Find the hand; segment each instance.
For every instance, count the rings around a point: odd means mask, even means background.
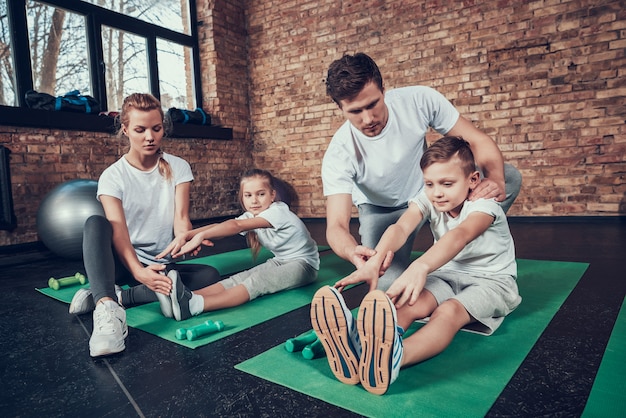
[[[136,280],[145,285],[151,290],[162,294],[169,295],[172,287],[171,279],[165,275],[166,266],[162,264],[154,264],[145,267],[138,272],[135,276]]]
[[[181,234],[183,235],[176,236],[168,246],[160,253],[154,258],[161,259],[165,257],[170,254],[174,257],[174,254],[178,252],[181,247],[187,242],[186,234]]]
[[[398,309],[407,303],[411,306],[415,304],[426,282],[426,273],[414,272],[408,273],[407,270],[394,281],[386,292],[387,295]]]
[[[376,288],[378,282],[379,274],[378,276],[379,269],[365,264],[363,266],[344,278],[336,282],[334,286],[336,288],[340,291],[344,290],[346,286],[363,282],[370,283],[370,291]]]
[[[350,260],[355,266],[358,269],[362,267],[368,259],[376,254],[376,250],[361,245],[357,245],[354,249],[352,255],[350,256]]]
[[[498,202],[502,202],[506,197],[505,189],[496,182],[485,177],[475,188],[469,195],[469,199],[472,201],[482,198],[489,199],[494,198]]]
[[[172,257],[178,257],[182,255],[190,253],[195,256],[199,253],[201,249],[201,245],[210,246],[214,246],[213,242],[207,239],[203,239],[201,234],[196,235],[190,240],[186,243],[177,251],[172,253]]]
[[[335,285],[335,287],[342,292],[347,285],[363,282],[369,283],[370,287],[370,291],[375,290],[380,276],[382,276],[391,263],[394,254],[392,251],[388,251],[381,265],[379,266],[375,263],[371,262],[375,260],[372,260],[364,263],[354,272],[348,276],[338,281]]]

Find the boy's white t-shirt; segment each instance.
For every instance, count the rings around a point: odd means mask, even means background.
[[[277,260],[283,262],[299,259],[303,259],[318,271],[320,265],[318,248],[316,243],[312,238],[308,230],[300,218],[290,210],[287,204],[279,201],[271,204],[269,208],[256,215],[266,220],[273,226],[269,228],[261,228],[255,229],[260,244],[267,249],[272,252]],[[246,212],[236,219],[248,219],[254,217],[252,213]],[[240,233],[246,235],[247,231]]]
[[[423,177],[419,162],[426,147],[425,135],[431,127],[440,133],[445,134],[451,130],[459,117],[459,112],[442,94],[431,88],[423,86],[413,86],[394,89],[384,94],[389,115],[387,125],[377,137],[366,137],[347,120],[335,133],[324,156],[322,166],[322,177],[325,196],[346,193],[351,194],[354,205],[367,203],[385,207],[397,207],[405,205],[412,197],[416,196],[423,186]]]
[[[99,201],[101,194],[121,199],[131,242],[141,262],[145,264],[168,263],[169,259],[156,260],[155,257],[174,239],[175,187],[179,184],[193,181],[193,175],[189,164],[182,158],[165,153],[161,155],[169,164],[172,171],[172,177],[169,182],[159,173],[158,164],[149,171],[142,171],[132,166],[124,156],[106,169],[99,178],[97,196]]]
[[[453,229],[466,219],[472,212],[482,212],[494,217],[494,221],[487,230],[468,244],[450,261],[437,270],[448,270],[461,271],[483,275],[491,273],[511,275],[513,279],[517,277],[517,269],[514,244],[505,214],[500,205],[493,199],[479,199],[475,201],[465,201],[459,216],[453,218],[446,213],[437,211],[429,200],[423,190],[418,196],[410,201],[417,205],[429,223],[436,243],[444,234]]]

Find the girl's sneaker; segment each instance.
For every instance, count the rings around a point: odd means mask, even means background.
[[[353,385],[359,383],[358,367],[361,354],[361,346],[355,320],[351,312],[347,307],[341,294],[337,289],[329,286],[324,286],[315,293],[311,306],[311,321],[314,329],[325,350],[331,370],[337,379],[344,383]]]
[[[383,291],[376,290],[366,295],[359,308],[357,324],[362,346],[362,353],[359,368],[359,376],[361,384],[368,392],[378,395],[384,394],[396,379],[399,373],[403,354],[402,335],[405,331],[397,325],[397,317],[395,307],[391,301]]]
[[[190,310],[190,302],[193,295],[191,291],[184,286],[184,285],[177,270],[170,270],[167,275],[172,281],[172,287],[170,295],[170,299],[172,304],[172,314],[176,321],[181,321],[189,318],[193,316]],[[166,314],[165,309],[161,309],[165,316]]]

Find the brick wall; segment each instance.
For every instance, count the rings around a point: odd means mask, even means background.
[[[342,121],[340,113],[325,93],[323,82],[328,65],[345,52],[365,51],[379,63],[387,89],[420,83],[438,89],[456,105],[463,114],[495,139],[507,160],[521,171],[524,177],[523,190],[508,214],[530,216],[550,216],[623,215],[626,211],[626,57],[626,8],[623,1],[474,1],[450,2],[441,0],[349,1],[300,1],[270,2],[256,0],[248,2],[251,110],[254,161],[291,181],[300,196],[299,215],[307,217],[325,217],[324,200],[321,191],[320,160],[333,133]]]
[[[419,83],[439,89],[472,121],[496,140],[507,159],[524,174],[524,189],[509,214],[529,216],[596,215],[623,215],[626,211],[625,193],[626,117],[626,14],[623,2],[559,1],[514,2],[490,1],[331,1],[197,0],[204,109],[208,109],[217,123],[233,128],[235,140],[171,139],[165,149],[190,161],[196,177],[192,190],[192,219],[201,219],[238,213],[236,193],[240,171],[253,164],[271,170],[294,187],[299,196],[294,208],[302,217],[325,217],[320,175],[320,162],[331,136],[344,119],[326,94],[323,83],[328,64],[346,52],[365,51],[376,59],[383,72],[387,89]],[[111,134],[19,128],[0,126],[0,143],[10,149],[14,204],[19,223],[16,231],[0,231],[0,246],[36,241],[35,212],[45,194],[60,182],[76,178],[98,178],[103,169],[122,155],[126,146]]]
[[[22,244],[37,241],[36,216],[40,202],[57,184],[74,179],[97,179],[105,168],[119,158],[127,149],[127,140],[103,133],[32,129],[0,126],[0,143],[11,150],[10,163],[13,199],[17,220],[17,228],[12,231],[0,231],[0,245]],[[164,140],[163,151],[180,156],[190,162],[195,178],[191,191],[191,219],[201,219],[239,212],[236,193],[241,170],[250,163],[248,153],[242,150],[245,144],[240,140],[229,141],[200,139],[172,139]]]

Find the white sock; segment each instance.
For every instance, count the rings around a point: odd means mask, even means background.
[[[189,305],[190,313],[194,316],[201,314],[204,310],[204,300],[203,296],[193,293],[192,292],[192,297],[189,302]]]
[[[112,300],[105,300],[101,302],[109,309],[114,309],[118,307],[119,307],[118,303]]]
[[[118,302],[120,306],[123,306],[122,299],[122,291],[121,287],[116,285],[115,288],[115,292],[118,299]]]

